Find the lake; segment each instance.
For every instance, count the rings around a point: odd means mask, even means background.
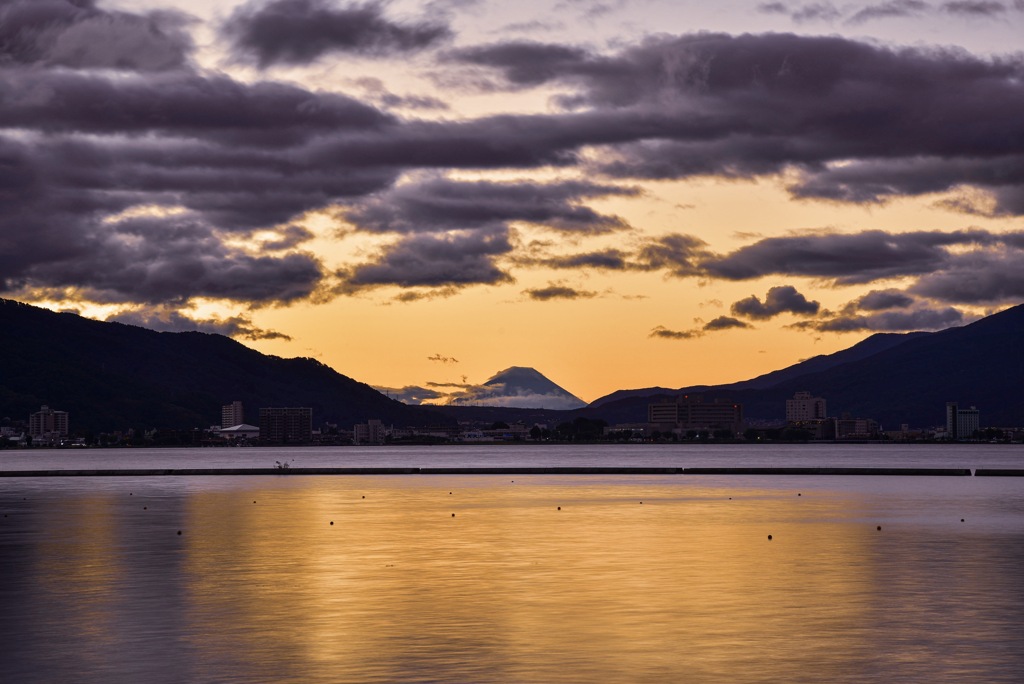
[[[284,476],[0,478],[0,639],[4,682],[630,682],[1020,681],[1024,657],[1024,477],[464,475]],[[600,446],[26,451],[0,453],[0,469],[222,467],[268,467],[276,461],[315,466],[727,465],[1024,468],[1024,448],[998,445],[888,446],[869,445],[675,446]]]

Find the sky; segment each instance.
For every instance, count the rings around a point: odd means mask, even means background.
[[[512,366],[533,367],[586,402],[620,389],[739,381],[848,347],[874,333],[934,330],[965,324],[1024,300],[1024,0],[821,2],[520,0],[343,1],[339,0],[0,0],[0,296],[81,315],[170,331],[197,330],[224,334],[267,354],[310,357],[413,404],[468,396],[493,374]]]

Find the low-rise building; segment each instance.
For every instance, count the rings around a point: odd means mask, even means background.
[[[743,434],[743,412],[742,405],[737,403],[721,401],[704,402],[701,396],[682,395],[672,400],[648,404],[648,421],[654,430],[673,431],[682,434],[692,431],[722,432],[727,431],[734,437]]]
[[[233,441],[246,441],[259,439],[260,431],[259,427],[243,423],[226,427],[222,428],[216,432],[221,437]]]
[[[851,418],[846,416],[835,420],[835,436],[837,440],[864,439],[874,439],[881,436],[878,422],[872,419],[860,418]]]

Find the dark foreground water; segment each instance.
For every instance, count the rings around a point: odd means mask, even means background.
[[[1024,668],[1024,478],[804,476],[403,476],[178,477],[0,478],[0,679],[4,682],[725,682],[1019,682]],[[1021,449],[963,450],[914,455],[930,467],[1021,467]],[[513,452],[497,447],[432,460],[429,454],[406,451],[414,465],[470,465],[473,460],[513,459]],[[901,465],[879,450],[872,456],[819,452],[817,465]],[[608,447],[581,463],[568,450],[551,457],[583,465],[634,464],[636,453]],[[115,459],[121,467],[163,467],[167,452],[151,457],[86,452],[65,458]],[[354,455],[297,450],[275,455],[351,466]],[[778,454],[774,465],[806,465],[807,453]],[[272,451],[240,449],[260,468]],[[727,465],[748,465],[748,455],[736,453]],[[668,465],[704,465],[685,458]]]

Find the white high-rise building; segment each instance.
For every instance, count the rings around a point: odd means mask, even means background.
[[[827,417],[826,400],[820,397],[812,397],[811,392],[801,391],[796,393],[792,399],[786,400],[786,422],[793,423],[821,420]]]
[[[53,410],[44,404],[39,411],[29,415],[29,435],[35,438],[42,437],[58,438],[65,437],[69,434],[68,412]]]
[[[949,439],[955,441],[971,439],[980,428],[980,411],[972,405],[969,409],[961,409],[957,402],[947,402],[946,407],[946,431]]]

